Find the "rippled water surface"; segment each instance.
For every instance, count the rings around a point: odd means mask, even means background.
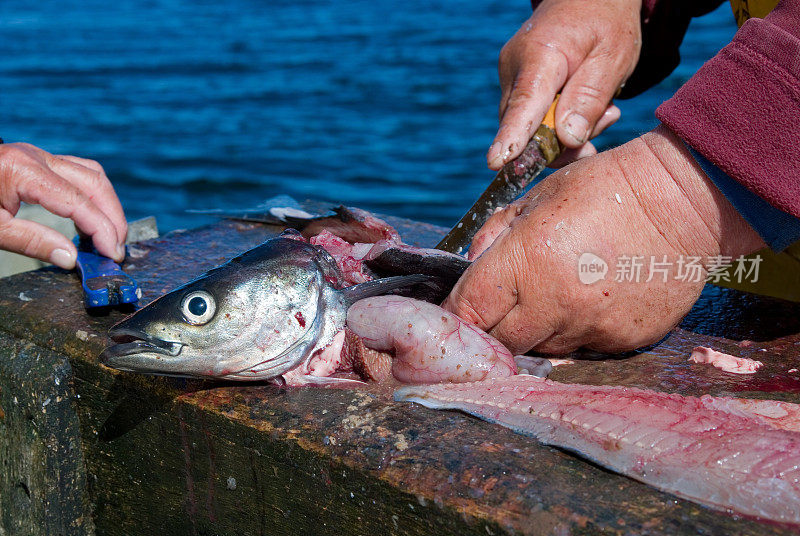
[[[383,0],[265,2],[253,0],[84,0],[74,3],[39,0],[32,2],[0,2],[0,135],[8,141],[27,141],[54,152],[75,154],[99,159],[113,180],[130,219],[157,214],[162,231],[195,226],[212,220],[185,211],[192,208],[250,206],[280,193],[345,203],[443,225],[453,224],[494,176],[485,166],[484,153],[494,135],[499,91],[495,66],[500,47],[529,15],[529,4],[482,0],[388,2]],[[729,6],[725,6],[693,23],[682,49],[684,62],[668,80],[632,101],[620,102],[624,120],[601,138],[600,146],[616,145],[656,125],[652,111],[736,32]]]

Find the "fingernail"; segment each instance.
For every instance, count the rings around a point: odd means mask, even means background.
[[[55,265],[61,268],[66,269],[70,269],[74,268],[75,264],[75,258],[72,253],[68,251],[63,249],[57,248],[52,251],[50,257],[50,262]]]
[[[578,143],[582,144],[587,141],[589,126],[587,119],[577,113],[571,113],[566,119],[564,123],[565,129],[568,135],[574,139]]]
[[[117,248],[117,252],[116,259],[118,259],[121,261],[125,259],[126,255],[126,250],[124,245],[118,245]]]
[[[500,152],[502,146],[500,142],[494,142],[490,147],[487,153],[486,157],[489,164],[491,167],[497,161],[500,156]]]
[[[503,162],[504,164],[511,159],[512,154],[516,153],[517,148],[516,144],[512,142],[503,154],[502,159],[503,157]]]

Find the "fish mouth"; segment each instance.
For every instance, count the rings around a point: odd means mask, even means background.
[[[177,357],[181,352],[184,345],[178,342],[168,341],[154,337],[140,331],[122,328],[113,330],[109,334],[111,338],[116,344],[106,348],[100,356],[103,363],[118,368],[117,363],[113,362],[118,358],[146,353],[153,353],[171,357]]]

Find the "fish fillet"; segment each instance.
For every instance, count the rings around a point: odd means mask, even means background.
[[[457,409],[538,439],[543,443],[571,450],[605,467],[660,489],[714,508],[779,522],[800,525],[800,434],[797,430],[800,406],[783,402],[738,400],[705,396],[697,398],[624,387],[565,384],[520,375],[483,382],[403,387],[395,393],[395,400],[417,402],[433,409]]]
[[[715,367],[726,372],[737,374],[754,374],[764,363],[747,358],[738,357],[716,351],[710,348],[699,346],[694,348],[688,360],[692,362],[710,364]]]

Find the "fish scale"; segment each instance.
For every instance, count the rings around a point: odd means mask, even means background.
[[[305,242],[296,231],[287,231],[162,296],[113,327],[109,334],[117,343],[107,348],[101,355],[101,362],[116,369],[151,374],[200,378],[214,378],[243,381],[272,380],[304,366],[316,353],[327,347],[344,327],[348,306],[361,298],[378,295],[427,281],[430,277],[421,275],[398,276],[375,280],[341,289],[342,275],[333,257],[322,248]],[[204,300],[207,317],[195,317],[186,305],[191,297]],[[314,378],[314,384],[335,384],[338,378]]]

